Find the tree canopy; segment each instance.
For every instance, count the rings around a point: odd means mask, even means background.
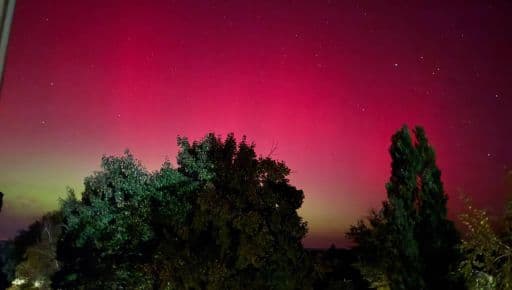
[[[412,132],[405,126],[391,138],[391,177],[386,185],[387,197],[379,210],[371,210],[368,218],[351,227],[347,235],[356,244],[353,249],[305,250],[301,243],[307,232],[307,225],[298,214],[305,194],[289,183],[290,170],[284,162],[256,155],[254,143],[248,143],[245,136],[238,142],[231,133],[225,139],[210,133],[197,142],[180,136],[177,141],[179,149],[175,166],[168,160],[156,171],[148,171],[128,150],[121,156],[104,156],[101,160],[101,169],[84,179],[84,191],[79,194],[70,189],[57,212],[45,215],[4,245],[2,249],[6,258],[2,269],[14,289],[139,289],[395,289],[401,290],[418,289],[510,289],[512,214],[512,203],[508,204],[501,231],[497,233],[493,230],[484,211],[469,207],[460,218],[469,231],[461,243],[453,224],[447,217],[447,199],[434,151],[421,127],[416,127]]]
[[[191,143],[185,138],[178,138],[179,150],[176,169],[167,161],[158,171],[149,172],[128,151],[121,157],[103,157],[101,165],[102,170],[85,179],[85,189],[80,200],[72,191],[62,203],[64,229],[56,252],[61,268],[54,277],[54,286],[65,289],[129,288],[134,286],[157,289],[287,289],[308,288],[309,259],[300,242],[307,232],[306,224],[297,213],[303,201],[303,192],[290,185],[287,177],[290,171],[283,162],[256,156],[253,144],[248,144],[245,138],[238,143],[231,133],[224,141],[211,133],[201,140]]]
[[[23,253],[20,260],[13,260],[18,262],[9,265],[13,268],[14,274],[11,281],[13,285],[9,289],[50,289],[52,275],[56,272],[59,266],[55,256],[56,252],[56,245],[60,235],[62,227],[61,220],[61,216],[60,212],[52,212],[45,215],[35,223],[29,227],[30,236],[36,238],[29,243],[22,245],[14,243],[14,246],[19,248],[12,253]]]
[[[475,289],[490,290],[499,289],[508,290],[512,289],[512,234],[510,221],[512,220],[512,201],[508,201],[506,207],[505,216],[501,222],[503,227],[501,233],[493,229],[487,212],[482,209],[476,208],[467,197],[465,200],[465,210],[460,216],[460,220],[466,229],[464,238],[462,240],[461,248],[464,255],[459,267],[459,270],[465,278],[470,289]]]
[[[428,141],[424,131],[421,127],[415,127],[412,137],[409,129],[405,126],[392,136],[392,144],[389,151],[392,159],[390,180],[386,185],[388,199],[379,211],[372,211],[367,221],[361,221],[350,229],[347,235],[357,244],[357,249],[361,257],[360,269],[370,276],[369,280],[375,284],[389,285],[393,289],[452,289],[460,287],[460,282],[450,275],[455,269],[458,256],[457,246],[459,238],[452,222],[447,219],[446,203],[447,199],[441,180],[441,173],[435,162],[435,153]]]

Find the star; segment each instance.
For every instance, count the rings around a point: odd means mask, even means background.
[[[52,87],[54,86],[54,82],[52,81],[48,84]]]
[[[367,108],[361,104],[357,104],[356,106],[358,107],[356,108],[362,112],[366,112]]]

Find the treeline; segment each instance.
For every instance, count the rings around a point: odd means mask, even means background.
[[[391,176],[386,188],[388,197],[380,209],[372,210],[369,217],[352,226],[346,236],[356,243],[352,249],[307,250],[301,243],[307,232],[307,223],[296,213],[303,203],[304,193],[289,183],[290,169],[282,162],[256,155],[253,144],[243,139],[238,143],[232,134],[223,139],[212,134],[191,144],[186,138],[178,138],[179,150],[175,167],[167,160],[158,171],[149,172],[129,151],[122,156],[102,157],[101,170],[86,178],[84,191],[78,197],[70,188],[57,211],[47,214],[2,246],[2,285],[11,289],[406,289],[512,289],[512,202],[509,206],[499,232],[493,229],[485,212],[471,206],[469,201],[461,220],[468,230],[462,239],[452,222],[447,219],[446,197],[434,153],[422,128],[417,127],[411,132],[406,126],[392,136],[391,155]]]

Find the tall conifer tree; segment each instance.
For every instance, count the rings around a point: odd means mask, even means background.
[[[413,139],[408,128],[405,126],[392,136],[392,144],[389,151],[392,159],[390,180],[386,185],[388,200],[384,202],[381,210],[372,214],[367,223],[361,221],[350,229],[348,236],[357,243],[361,257],[363,272],[378,273],[380,280],[385,280],[392,289],[455,289],[460,284],[452,278],[451,273],[456,265],[458,236],[452,222],[447,220],[446,197],[441,180],[441,173],[435,162],[435,152],[426,137],[424,130],[420,127],[415,127]]]

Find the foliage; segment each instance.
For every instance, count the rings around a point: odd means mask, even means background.
[[[54,278],[54,287],[91,289],[104,288],[129,288],[134,286],[150,288],[153,283],[158,283],[158,273],[155,274],[158,238],[153,225],[154,217],[161,215],[172,223],[182,218],[188,207],[179,200],[180,192],[174,188],[183,179],[173,171],[167,163],[160,171],[152,175],[127,151],[123,157],[103,157],[101,166],[103,170],[85,179],[85,188],[81,200],[77,199],[73,191],[69,192],[67,199],[61,202],[65,228],[57,250],[58,259],[63,266]]]
[[[210,133],[203,140],[190,144],[186,138],[179,138],[178,168],[174,169],[167,161],[158,172],[149,172],[127,151],[123,157],[104,157],[101,164],[102,170],[85,179],[85,188],[80,201],[71,190],[61,205],[65,227],[57,248],[57,255],[61,268],[54,277],[52,286],[64,289],[116,289],[120,288],[187,289],[289,289],[308,288],[308,276],[312,267],[300,241],[307,232],[306,224],[296,213],[303,201],[303,192],[290,185],[287,177],[290,171],[284,163],[256,156],[253,144],[247,144],[245,138],[238,144],[231,133],[224,142]]]
[[[8,241],[4,247],[5,261],[2,270],[5,274],[9,283],[15,279],[16,268],[19,264],[25,260],[25,255],[27,248],[36,244],[39,240],[41,235],[42,229],[42,223],[38,220],[30,225],[26,230],[22,230],[18,232],[14,239]]]
[[[84,179],[85,188],[80,198],[70,189],[58,213],[48,215],[33,224],[8,244],[7,258],[3,269],[10,280],[25,280],[24,285],[14,285],[13,290],[36,286],[48,290],[51,277],[52,288],[62,289],[368,289],[461,289],[460,279],[452,273],[459,260],[458,235],[451,221],[446,218],[446,197],[441,180],[441,173],[435,162],[435,154],[422,128],[415,128],[413,137],[406,126],[393,135],[390,150],[392,159],[390,180],[386,185],[388,198],[378,211],[372,210],[367,220],[357,222],[346,235],[357,244],[353,252],[332,248],[323,253],[305,252],[301,242],[307,232],[307,225],[297,213],[303,202],[304,193],[289,183],[290,169],[282,162],[256,155],[253,144],[248,144],[245,137],[238,143],[231,133],[224,140],[212,134],[206,135],[202,140],[190,143],[187,138],[178,138],[179,149],[176,169],[167,160],[158,171],[150,172],[127,150],[123,156],[106,156],[101,159],[101,170]],[[460,246],[467,258],[460,264],[459,270],[477,289],[509,289],[511,272],[510,259],[510,244],[512,240],[512,202],[507,209],[502,236],[494,234],[483,211],[469,210],[461,219],[471,230]]]
[[[5,262],[6,257],[5,256],[5,251],[6,243],[2,243],[0,246],[0,289],[6,289],[9,283],[7,279],[7,275],[5,274],[3,270]],[[0,194],[0,212],[1,212],[3,205],[3,199],[4,195],[1,191]]]
[[[459,270],[463,275],[468,283],[469,289],[512,289],[512,254],[511,233],[507,226],[502,237],[496,234],[491,225],[486,211],[481,209],[475,208],[466,197],[465,202],[465,211],[460,215],[460,219],[466,230],[466,235],[462,241],[461,248],[464,254],[464,259],[460,264]],[[512,202],[508,202],[507,211],[504,220],[506,224],[510,218],[511,213],[510,209]]]
[[[50,278],[57,269],[58,265],[55,259],[55,251],[56,243],[60,234],[60,212],[53,212],[45,215],[40,219],[30,225],[28,229],[18,233],[14,240],[7,243],[6,250],[5,265],[3,271],[8,274],[9,284],[13,283],[10,289],[29,289],[33,284],[38,285],[38,289],[49,289]]]
[[[406,126],[393,135],[390,153],[392,159],[390,180],[386,185],[388,200],[384,202],[381,211],[372,211],[367,221],[360,221],[350,229],[347,236],[356,242],[361,261],[358,266],[367,276],[370,283],[383,287],[387,284],[393,289],[451,289],[460,287],[459,282],[450,275],[458,257],[457,247],[458,235],[452,222],[446,218],[446,197],[441,180],[441,173],[435,163],[435,154],[425,135],[424,130],[420,127],[414,128],[414,141]]]
[[[378,212],[371,210],[366,223],[361,220],[355,225],[351,227],[347,236],[355,242],[356,246],[354,249],[359,256],[359,260],[353,265],[358,269],[369,284],[371,289],[389,289],[390,283],[387,275],[385,271],[385,265],[390,245],[385,243],[389,243],[386,225],[382,212]]]
[[[290,171],[284,163],[275,161],[269,158],[256,157],[253,144],[247,144],[245,138],[238,144],[231,133],[224,142],[210,133],[201,141],[190,144],[186,138],[179,138],[178,143],[181,149],[178,155],[178,171],[199,185],[199,189],[191,199],[192,209],[179,241],[182,250],[178,260],[182,261],[172,273],[182,273],[183,280],[179,288],[216,289],[294,289],[306,287],[307,281],[305,274],[308,264],[307,256],[302,247],[301,241],[307,230],[306,225],[295,211],[302,205],[303,192],[290,185],[287,176]]]
[[[22,281],[24,281],[23,285],[34,285],[34,288],[43,289],[50,289],[51,277],[58,269],[59,266],[55,256],[56,254],[56,244],[61,232],[61,216],[59,212],[55,212],[46,215],[39,221],[41,225],[39,239],[35,244],[28,247],[27,248],[24,255],[24,260],[16,266],[15,279]],[[14,286],[8,289],[19,289],[19,287],[14,287]]]
[[[333,244],[328,250],[310,250],[308,251],[312,257],[315,265],[314,289],[339,290],[368,289],[370,286],[363,278],[358,270],[353,265],[356,261],[356,257],[352,251],[347,249],[336,249]]]

